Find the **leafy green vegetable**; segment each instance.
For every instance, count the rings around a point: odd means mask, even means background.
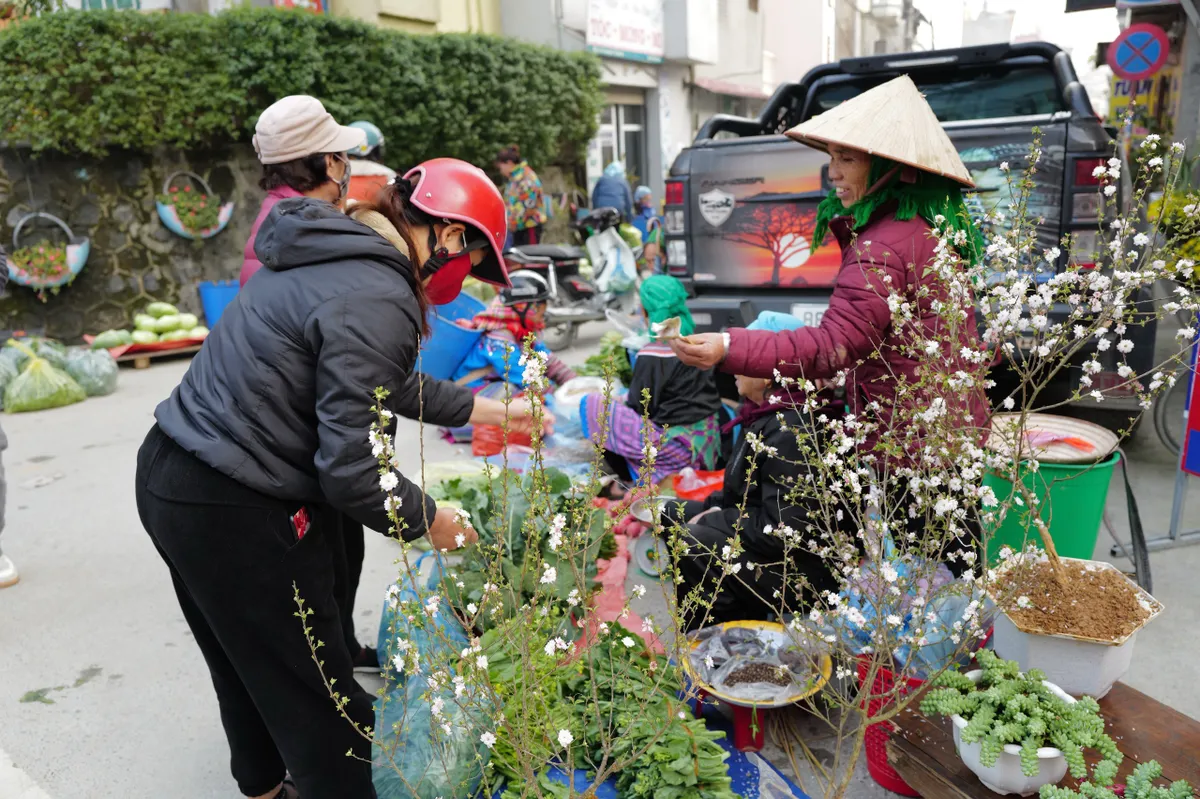
[[[118,367],[116,362],[106,350],[95,351],[82,348],[72,348],[68,351],[65,372],[76,381],[89,397],[109,395],[116,391],[118,380]]]
[[[485,634],[480,643],[488,659],[489,678],[500,696],[514,698],[503,706],[507,718],[492,753],[493,768],[508,781],[503,799],[517,798],[525,786],[525,760],[509,737],[513,730],[546,730],[545,741],[520,741],[520,749],[528,755],[532,748],[535,763],[551,761],[562,752],[550,738],[556,730],[567,729],[574,733],[575,766],[595,776],[602,764],[608,769],[615,763],[631,763],[615,773],[619,796],[640,799],[734,799],[726,762],[728,755],[718,742],[725,733],[710,731],[676,698],[680,688],[675,667],[664,657],[650,653],[632,633],[615,625],[574,660],[564,664],[543,653],[519,653],[512,651],[523,637],[502,627]],[[539,775],[539,785],[545,795],[566,797],[566,787],[547,782]],[[505,625],[528,623],[519,618]]]
[[[441,505],[453,504],[468,513],[480,542],[465,554],[460,564],[446,571],[443,588],[456,608],[465,608],[468,603],[483,604],[485,582],[495,583],[500,588],[500,613],[483,613],[476,623],[485,631],[501,620],[512,618],[516,611],[530,602],[540,588],[539,579],[550,566],[556,574],[553,584],[545,589],[563,609],[574,591],[578,590],[578,575],[583,575],[590,585],[596,574],[596,559],[615,556],[616,540],[606,528],[604,512],[592,506],[590,500],[573,490],[569,475],[549,467],[540,475],[532,473],[523,476],[506,469],[491,477],[484,475],[450,478],[431,487],[428,494]],[[582,547],[553,550],[548,544],[550,527],[557,514],[562,514],[565,528],[587,533]],[[530,496],[545,497],[550,515],[534,513]]]
[[[609,371],[627,387],[632,381],[632,368],[627,351],[623,344],[624,337],[620,332],[610,331],[601,338],[599,352],[587,358],[582,366],[576,367],[575,372],[581,376],[605,377]]]
[[[5,391],[4,406],[7,411],[12,413],[42,410],[60,407],[86,400],[86,393],[69,375],[51,365],[49,361],[39,357],[31,357],[19,375],[10,382]]]

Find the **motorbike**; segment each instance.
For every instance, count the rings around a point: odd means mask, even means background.
[[[638,275],[636,263],[641,254],[641,247],[631,248],[618,231],[621,221],[620,212],[612,207],[592,210],[570,226],[584,237],[584,247],[568,245],[530,245],[512,248],[503,255],[510,268],[534,269],[545,274],[551,291],[543,340],[551,350],[565,349],[575,341],[581,323],[606,320],[609,310],[627,314],[636,311]],[[593,266],[590,278],[580,272],[585,259]]]

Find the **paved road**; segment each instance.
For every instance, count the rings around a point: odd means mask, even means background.
[[[119,393],[56,411],[0,419],[12,442],[4,457],[9,479],[8,524],[3,543],[22,571],[22,583],[0,595],[0,799],[96,799],[221,798],[237,796],[227,770],[228,755],[206,671],[179,612],[164,568],[139,525],[131,491],[135,454],[150,423],[153,408],[176,384],[187,365],[175,361],[143,371],[123,371]],[[1199,659],[1200,603],[1197,599],[1200,547],[1154,555],[1156,593],[1169,611],[1141,634],[1129,682],[1194,717],[1200,717],[1200,695],[1195,690],[1195,664]],[[1135,466],[1133,477],[1149,533],[1165,529],[1171,489],[1171,464],[1152,439],[1140,438],[1128,449]],[[359,636],[371,641],[378,618],[377,602],[394,576],[395,545],[380,536],[369,536],[365,570],[357,607]],[[427,430],[424,440],[427,461],[464,457]],[[417,470],[417,425],[407,424],[411,455],[404,467]],[[864,780],[852,795],[864,798],[890,796]],[[1125,528],[1116,483],[1109,502],[1120,530]],[[1200,497],[1193,496],[1192,526],[1200,526]]]

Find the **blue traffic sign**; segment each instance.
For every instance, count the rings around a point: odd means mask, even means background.
[[[1165,65],[1169,54],[1169,42],[1166,32],[1157,25],[1143,23],[1131,26],[1122,32],[1107,49],[1107,62],[1117,76],[1126,80],[1140,80],[1153,76]]]

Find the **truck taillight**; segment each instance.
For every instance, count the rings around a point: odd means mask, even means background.
[[[1095,187],[1100,185],[1101,181],[1100,177],[1094,174],[1098,168],[1105,167],[1106,163],[1103,158],[1087,158],[1076,160],[1075,163],[1074,186],[1079,187]]]
[[[1095,222],[1099,220],[1102,203],[1101,195],[1094,191],[1075,193],[1072,197],[1072,205],[1071,222],[1076,223]]]
[[[665,205],[680,205],[684,204],[684,187],[682,181],[667,181],[665,185]]]

